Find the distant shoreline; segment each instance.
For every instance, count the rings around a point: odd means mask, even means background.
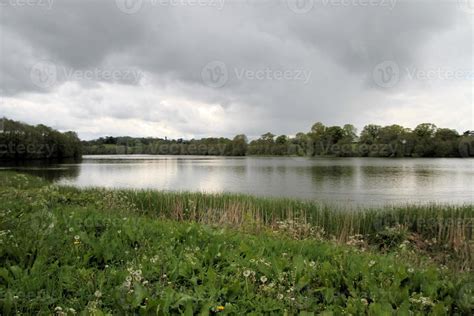
[[[292,158],[325,159],[329,158],[340,159],[362,158],[373,159],[392,159],[396,160],[401,159],[470,159],[474,158],[474,156],[470,157],[413,157],[409,156],[403,157],[389,157],[367,156],[364,157],[360,156],[349,156],[345,157],[332,155],[320,156],[307,156],[285,155],[255,155],[233,156],[208,155],[190,154],[130,154],[115,154],[84,154],[81,159],[87,159],[88,157],[105,156],[178,156],[187,157],[185,156],[194,157],[204,157],[227,158],[288,158]]]

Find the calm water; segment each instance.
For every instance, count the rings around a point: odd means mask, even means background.
[[[171,191],[233,192],[267,196],[290,197],[315,200],[332,203],[351,203],[365,205],[375,205],[413,202],[418,203],[437,202],[458,203],[474,203],[474,159],[388,159],[366,158],[259,158],[252,157],[236,158],[192,156],[163,156],[130,155],[126,156],[86,156],[81,163],[46,165],[34,166],[30,165],[14,168],[43,176],[58,183],[81,187],[136,188],[148,188]]]

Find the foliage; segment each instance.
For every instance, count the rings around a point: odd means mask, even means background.
[[[0,122],[0,159],[14,160],[80,158],[82,154],[126,154],[183,155],[239,156],[252,155],[297,156],[330,156],[351,157],[358,156],[385,157],[474,157],[474,134],[468,131],[461,136],[453,129],[439,128],[429,123],[420,124],[413,131],[398,125],[383,126],[373,125],[366,125],[358,137],[356,127],[347,123],[343,127],[335,126],[326,126],[319,122],[314,124],[308,133],[297,133],[295,137],[284,135],[276,136],[269,132],[250,142],[245,134],[240,134],[231,139],[222,137],[185,140],[181,139],[173,140],[157,138],[105,137],[94,140],[81,142],[74,131],[62,133],[43,125],[33,126],[3,118]]]
[[[398,253],[380,254],[316,239],[296,240],[275,234],[244,234],[223,227],[158,219],[149,212],[145,213],[138,200],[131,202],[126,191],[77,191],[73,194],[33,178],[3,172],[0,177],[0,308],[3,315],[18,314],[41,314],[74,315],[80,313],[96,315],[113,314],[165,315],[170,314],[296,314],[359,314],[377,315],[408,314],[459,315],[472,313],[472,275],[457,273],[430,265],[422,266],[401,260]],[[293,227],[295,223],[282,222],[280,225]]]
[[[385,227],[381,230],[375,233],[371,241],[375,243],[380,249],[385,250],[389,250],[399,246],[407,240],[408,235],[407,230],[405,227],[399,225],[392,227]]]
[[[0,118],[0,160],[16,160],[39,159],[47,159],[80,158],[82,154],[82,149],[80,141],[76,133],[72,132],[68,132],[62,133],[44,125],[33,126],[11,120],[4,118]]]
[[[434,124],[425,123],[418,125],[414,130],[398,125],[382,126],[370,124],[364,127],[359,136],[355,127],[350,124],[346,124],[342,127],[336,126],[326,126],[319,122],[314,124],[308,133],[299,132],[293,137],[283,135],[277,136],[268,132],[249,142],[246,135],[236,135],[233,140],[226,138],[209,138],[186,140],[181,139],[173,140],[154,138],[109,137],[83,142],[85,154],[151,154],[241,156],[249,155],[300,156],[330,156],[351,157],[357,156],[384,157],[463,157],[474,156],[474,149],[472,145],[474,137],[467,131],[463,137],[454,130],[443,128],[437,128]]]

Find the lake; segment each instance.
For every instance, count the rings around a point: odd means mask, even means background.
[[[42,176],[56,183],[81,187],[91,187],[153,189],[171,191],[230,192],[264,196],[297,198],[331,203],[360,205],[364,206],[375,205],[437,202],[455,204],[474,203],[474,159],[412,159],[360,158],[303,158],[281,157],[230,157],[184,156],[117,155],[113,156],[85,156],[81,163],[46,164],[30,163],[21,166],[3,167],[3,169],[15,169]]]

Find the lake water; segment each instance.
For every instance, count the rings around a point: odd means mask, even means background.
[[[42,176],[58,183],[82,187],[92,187],[151,189],[170,191],[228,192],[250,194],[262,196],[287,197],[321,201],[327,203],[348,203],[360,205],[373,205],[438,202],[455,204],[474,203],[474,159],[395,159],[361,158],[321,158],[241,157],[171,156],[127,155],[123,156],[85,156],[81,163],[72,163],[17,166],[13,168]]]

